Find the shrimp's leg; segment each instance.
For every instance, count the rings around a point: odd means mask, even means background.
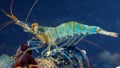
[[[73,45],[75,45],[79,43],[83,38],[82,37],[78,39]]]
[[[62,52],[62,53],[72,64],[72,61],[68,55],[66,53]]]
[[[42,59],[44,57],[44,53],[48,50],[47,49],[46,47],[41,53]]]
[[[43,57],[45,52],[47,51],[46,56],[50,56],[51,45],[49,44],[46,49],[44,49],[41,53],[42,57]]]
[[[80,38],[72,45],[74,45],[78,44],[84,37],[85,39],[85,35],[83,35],[81,34]]]
[[[68,42],[66,42],[62,45],[60,47],[66,46],[69,42],[70,44],[70,42],[73,38],[74,37],[70,37],[67,41]]]
[[[71,46],[75,41],[76,40],[77,40],[79,36],[77,36],[79,35],[75,36],[71,42],[67,45],[67,47]]]
[[[35,45],[39,46],[41,48],[40,46],[43,44],[40,45],[40,42],[42,41],[35,41],[32,39],[31,39],[27,41],[28,45],[32,47],[35,47]],[[41,53],[37,50],[39,49],[35,49],[36,52],[39,53]]]
[[[80,36],[81,35],[79,35],[75,36],[73,38],[73,35],[70,39],[69,38],[67,42],[60,46],[60,47],[67,46],[68,47],[74,43],[76,39],[77,40]]]
[[[48,56],[50,56],[51,52],[51,46],[53,45],[49,44],[45,50],[41,52],[42,57],[45,51],[47,51],[46,54]],[[59,49],[57,45],[54,43],[53,43],[57,50]]]
[[[50,55],[51,45],[49,44],[47,48],[47,53],[46,53],[48,57]]]
[[[57,44],[61,44],[60,43],[67,40],[69,38],[67,37],[62,39],[61,39],[57,41]]]

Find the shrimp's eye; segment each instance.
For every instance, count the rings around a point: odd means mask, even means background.
[[[38,27],[38,23],[34,23],[30,26],[33,28]]]

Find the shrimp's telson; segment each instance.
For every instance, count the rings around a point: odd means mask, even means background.
[[[114,32],[110,32],[105,30],[101,30],[97,32],[100,34],[101,34],[113,37],[118,37],[118,33]]]

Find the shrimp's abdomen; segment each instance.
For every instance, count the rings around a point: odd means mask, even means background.
[[[79,23],[74,21],[69,21],[71,22],[64,23],[56,27],[51,29],[48,31],[46,32],[49,32],[51,37],[55,40],[58,39],[69,36],[72,36],[77,34],[81,34],[86,35],[87,34],[88,35],[92,34],[96,34],[98,29],[100,28],[96,26],[90,26]]]

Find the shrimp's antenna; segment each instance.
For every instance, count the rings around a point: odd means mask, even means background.
[[[12,0],[12,1],[10,5],[10,14],[5,11],[2,9],[1,10],[2,12],[8,16],[14,16],[13,13],[12,8],[14,0]],[[11,22],[8,22],[4,24],[3,23],[0,27],[0,31],[6,27],[7,26],[13,23],[14,22],[9,21]]]
[[[11,22],[8,22],[4,24],[3,23],[0,27],[0,31],[6,27],[11,24],[13,24],[13,22],[9,21]]]
[[[14,0],[12,0],[11,4],[10,5],[10,14],[5,11],[6,10],[1,9],[1,11],[7,15],[12,16],[10,15],[14,15],[13,14],[12,8]]]
[[[5,11],[6,10],[1,9],[1,10],[5,15],[9,17],[12,16],[14,16],[10,14]]]
[[[8,14],[5,10],[1,9],[1,10],[4,14],[8,15]]]
[[[33,4],[28,13],[26,18],[25,23],[27,23],[28,19],[29,16],[32,10],[38,1],[39,0],[36,0]]]
[[[97,44],[93,42],[88,40],[82,39],[84,41],[97,47],[101,49],[106,51],[106,49]]]
[[[11,4],[10,5],[10,12],[12,16],[13,14],[12,8],[14,0],[12,0]]]
[[[9,22],[2,24],[0,27],[0,31],[9,25],[13,23],[14,22]],[[11,15],[9,14],[5,11],[2,9],[1,10],[2,12],[8,16]]]

